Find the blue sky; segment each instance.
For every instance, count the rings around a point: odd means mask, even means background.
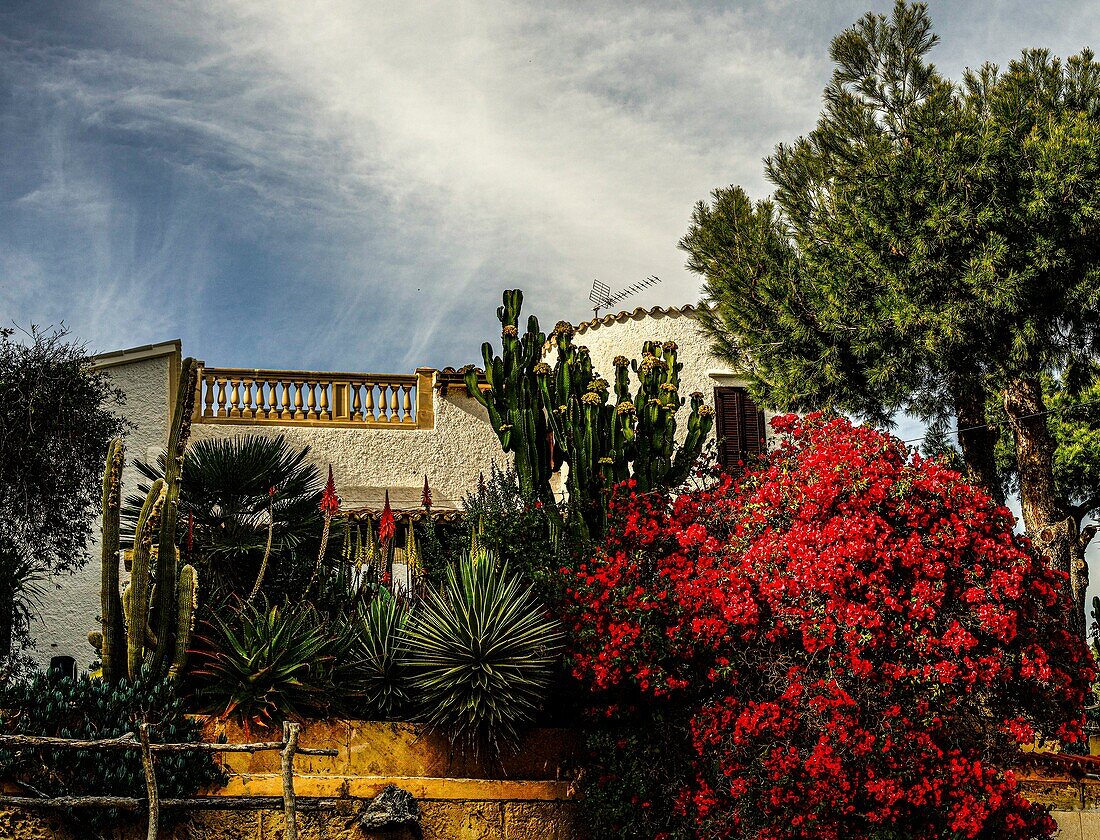
[[[645,305],[696,301],[699,287],[677,248],[694,202],[716,187],[738,182],[758,197],[767,193],[760,159],[813,126],[830,68],[826,50],[831,36],[882,2],[574,3],[193,0],[189,2],[2,0],[0,10],[0,317],[24,325],[66,322],[95,352],[180,337],[186,350],[213,365],[404,372],[418,365],[460,364],[475,358],[482,337],[495,334],[493,314],[501,288],[520,285],[543,322],[585,318],[587,289],[595,276],[616,288],[655,273],[665,282],[636,299]],[[1046,46],[1064,56],[1098,40],[1098,4],[995,0],[930,4],[942,41],[934,60],[950,75],[986,60],[1005,62],[1026,46]]]

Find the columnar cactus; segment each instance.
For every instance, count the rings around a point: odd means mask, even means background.
[[[119,587],[119,527],[121,500],[122,474],[124,463],[124,448],[121,440],[115,439],[109,445],[103,481],[101,543],[101,621],[100,652],[104,679],[113,682],[121,675],[123,667],[125,643],[125,631]]]
[[[176,626],[177,581],[179,572],[176,533],[179,497],[184,457],[191,427],[199,366],[193,358],[185,358],[182,363],[166,449],[165,480],[166,496],[159,537],[156,571],[158,586],[155,607],[157,619],[156,630],[158,640],[153,658],[158,667],[167,659],[172,649],[171,645]]]
[[[135,679],[144,665],[149,664],[156,673],[178,678],[185,664],[197,599],[197,573],[191,565],[179,566],[176,535],[180,483],[197,382],[197,366],[191,358],[183,360],[168,438],[165,475],[150,487],[137,522],[130,568],[131,579],[120,599],[118,589],[118,514],[123,452],[121,441],[111,442],[104,479],[104,501],[101,652],[104,679],[113,682],[125,676]]]
[[[641,491],[678,485],[686,479],[713,424],[713,412],[700,393],[692,394],[685,443],[676,446],[677,412],[685,403],[679,395],[679,375],[682,368],[675,343],[645,342],[640,364],[617,356],[613,386],[593,369],[587,348],[573,344],[574,328],[567,322],[559,322],[551,335],[558,356],[553,367],[540,359],[544,348],[536,317],[529,318],[528,333],[521,342],[515,328],[523,295],[517,291],[506,291],[498,315],[503,325],[503,358],[493,358],[489,343],[483,347],[490,390],[488,395],[479,393],[474,372],[466,371],[467,388],[486,406],[505,451],[516,452],[516,470],[523,489],[548,492],[550,473],[568,463],[566,484],[577,525],[590,534],[602,533],[609,494],[614,484],[633,477]],[[635,371],[639,383],[636,395],[631,394],[630,370]],[[532,380],[538,401],[532,401],[529,391]],[[532,350],[535,339],[539,340],[537,356]]]
[[[534,315],[528,319],[526,333],[521,337],[517,328],[523,297],[521,290],[506,290],[496,314],[502,325],[502,356],[494,356],[492,345],[486,341],[482,348],[488,392],[481,391],[474,368],[468,366],[464,373],[468,392],[487,409],[492,426],[501,443],[503,450],[514,454],[516,472],[521,488],[526,494],[542,498],[549,498],[549,479],[556,465],[552,463],[553,451],[547,436],[548,426],[541,406],[534,374],[535,367],[540,363],[545,338]]]
[[[639,380],[639,390],[633,402],[636,416],[633,474],[640,490],[647,491],[660,486],[676,486],[686,479],[713,424],[713,409],[703,404],[703,396],[699,391],[692,394],[687,436],[683,445],[677,448],[675,443],[676,411],[684,405],[684,399],[679,396],[679,375],[684,365],[677,360],[677,345],[671,341],[663,343],[648,341],[643,344],[642,361],[630,363]]]

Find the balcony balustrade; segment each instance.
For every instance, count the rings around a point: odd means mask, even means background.
[[[327,426],[396,429],[428,429],[434,426],[432,395],[435,370],[423,368],[410,375],[390,374],[325,373],[307,371],[257,370],[226,368],[201,368],[199,375],[195,404],[194,422],[220,424],[322,425]]]

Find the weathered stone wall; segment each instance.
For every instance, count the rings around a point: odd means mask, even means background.
[[[326,801],[321,809],[302,812],[298,819],[299,840],[432,840],[589,840],[589,835],[583,834],[577,822],[574,803],[495,801],[421,801],[421,835],[406,828],[366,831],[358,826],[357,816],[364,803],[353,799]],[[207,812],[186,814],[161,825],[160,837],[164,840],[284,840],[284,819],[279,811]],[[90,834],[63,819],[23,810],[2,810],[0,814],[0,837],[10,840],[88,840]],[[146,840],[145,819],[137,819],[101,834],[104,840]]]
[[[351,840],[355,838],[388,838],[402,840],[416,836],[406,829],[363,830],[357,820],[364,807],[390,783],[412,794],[419,808],[422,837],[426,840],[574,840],[584,837],[577,821],[570,771],[575,762],[575,740],[571,732],[550,729],[531,732],[516,752],[499,765],[480,759],[455,755],[444,737],[412,724],[333,720],[305,724],[300,742],[303,747],[336,748],[336,757],[299,756],[295,762],[295,788],[299,809],[299,837],[303,840]],[[283,817],[280,811],[195,811],[184,814],[164,812],[163,840],[214,838],[218,840],[283,840]],[[215,798],[241,796],[276,797],[282,795],[278,753],[225,753],[221,759],[230,779],[224,787],[206,794]],[[24,810],[0,810],[0,838],[82,840],[89,835],[65,817]],[[253,730],[247,738],[239,727],[208,720],[205,740],[225,739],[233,743],[279,738],[277,733]],[[145,837],[144,818],[135,815],[104,836],[104,840],[140,840]]]

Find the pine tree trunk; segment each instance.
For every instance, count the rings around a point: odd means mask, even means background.
[[[1053,473],[1053,464],[1056,445],[1048,427],[1040,380],[1036,378],[1014,378],[1004,392],[1004,404],[1014,436],[1023,522],[1027,534],[1046,558],[1050,567],[1068,574],[1066,591],[1074,607],[1068,623],[1071,631],[1084,636],[1084,610],[1087,575],[1082,551],[1079,547],[1076,521],[1066,513],[1066,507],[1057,490]]]
[[[997,474],[995,449],[999,434],[996,427],[988,428],[985,406],[985,392],[978,380],[973,377],[955,376],[951,383],[952,398],[955,406],[959,442],[970,483],[985,489],[998,504],[1005,504],[1005,498],[1002,486]]]

